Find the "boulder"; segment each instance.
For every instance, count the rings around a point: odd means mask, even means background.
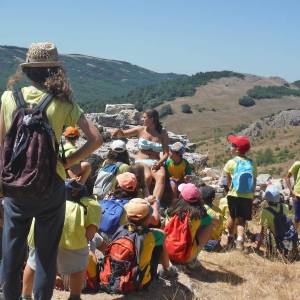
[[[260,174],[257,176],[256,185],[261,186],[266,186],[271,183],[272,177],[272,175],[268,174]]]
[[[135,105],[133,104],[128,103],[126,104],[106,104],[105,111],[106,114],[117,114],[121,112],[123,110],[135,110]]]

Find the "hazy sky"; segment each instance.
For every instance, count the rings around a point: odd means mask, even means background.
[[[159,72],[170,72],[192,74],[201,71],[230,70],[267,76],[279,76],[291,81],[300,79],[300,1],[258,0],[189,0],[109,0],[105,1],[99,0],[50,0],[46,1],[30,0],[0,0],[0,45],[13,45],[27,47],[34,41],[54,41],[57,45],[60,53],[79,53],[104,58],[122,60]]]

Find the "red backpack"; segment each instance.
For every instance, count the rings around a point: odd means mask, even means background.
[[[143,273],[139,266],[139,258],[145,231],[139,232],[135,231],[135,225],[129,224],[119,227],[105,253],[105,256],[101,264],[99,277],[100,283],[100,289],[101,289],[109,293],[118,293],[125,294],[140,289],[143,277]]]
[[[193,245],[191,233],[189,226],[190,221],[190,217],[189,213],[187,213],[181,217],[179,214],[175,214],[170,220],[168,224],[165,226],[164,230],[166,234],[165,245],[171,261],[177,263],[185,263],[189,257],[192,249],[192,243]]]

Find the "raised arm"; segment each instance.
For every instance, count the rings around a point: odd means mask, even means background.
[[[123,137],[130,137],[139,136],[140,133],[143,128],[144,127],[138,126],[140,127],[136,127],[125,130],[119,129],[114,130],[112,133],[112,137],[120,138]]]
[[[64,165],[66,169],[73,165],[76,161],[85,159],[88,156],[102,145],[103,141],[101,136],[98,130],[95,126],[92,121],[87,119],[83,114],[78,121],[78,125],[85,135],[87,139],[86,143],[80,148],[69,156],[66,160],[66,164]]]

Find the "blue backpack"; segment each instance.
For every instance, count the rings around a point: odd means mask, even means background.
[[[111,199],[105,199],[99,202],[102,212],[102,216],[101,221],[99,227],[99,231],[105,233],[110,236],[116,232],[120,225],[120,220],[124,211],[124,205],[128,203],[130,201],[127,199],[119,199],[113,198]]]
[[[232,186],[235,190],[236,192],[241,193],[249,193],[253,192],[254,185],[253,166],[253,162],[249,159],[243,159],[235,158],[236,165],[232,178]]]
[[[115,178],[119,168],[122,164],[121,162],[117,162],[117,163],[110,164],[103,167],[98,171],[98,174],[96,180],[94,184],[93,193],[95,195],[97,195],[98,199],[103,199],[108,192],[112,189],[113,185],[113,179]]]

